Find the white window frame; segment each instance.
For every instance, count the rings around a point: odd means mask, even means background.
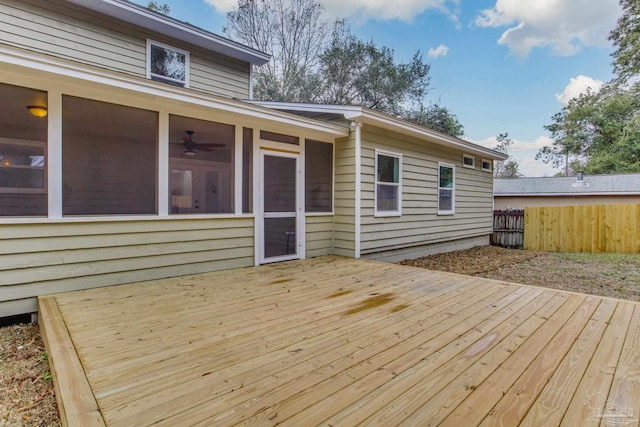
[[[486,159],[482,159],[481,161],[482,171],[489,172],[493,172],[493,162],[490,160]],[[489,164],[489,168],[485,168],[483,164],[487,163]]]
[[[447,163],[440,162],[438,163],[437,186],[438,212],[438,215],[451,215],[455,214],[455,178],[456,174],[455,165]],[[452,169],[452,189],[440,187],[441,173],[441,167],[447,167]],[[442,210],[440,207],[440,190],[451,190],[452,194],[451,193],[452,201],[451,206],[451,210]]]
[[[374,182],[374,217],[385,217],[402,216],[402,154],[383,150],[375,149]],[[393,157],[398,159],[398,183],[380,182],[378,180],[378,158],[380,154],[389,157]],[[397,187],[398,209],[396,210],[379,210],[377,204],[377,190],[379,184],[393,186]]]
[[[475,157],[471,155],[465,154],[463,154],[463,159],[462,163],[463,167],[469,168],[471,169],[475,169]],[[471,164],[469,165],[465,163],[466,158],[467,159],[471,159]]]
[[[190,53],[185,50],[149,39],[147,39],[146,64],[146,75],[147,79],[155,78],[168,83],[176,83],[182,87],[188,88],[190,83]],[[184,55],[185,55],[185,80],[183,81],[175,79],[165,76],[151,73],[151,50],[152,46],[156,46],[162,48],[175,51]]]

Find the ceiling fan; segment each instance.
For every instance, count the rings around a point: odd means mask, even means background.
[[[224,143],[199,143],[193,140],[193,135],[196,131],[188,130],[187,129],[186,134],[183,138],[182,144],[184,148],[184,154],[190,156],[195,156],[198,151],[205,152],[211,152],[213,148],[218,148],[226,146]]]

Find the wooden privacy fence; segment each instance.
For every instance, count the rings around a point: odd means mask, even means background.
[[[491,245],[513,248],[522,247],[524,243],[524,210],[496,210],[493,214],[493,233],[491,237]]]
[[[573,252],[581,252],[640,253],[640,204],[620,204],[618,205],[596,205],[552,207],[526,208],[524,218],[524,248],[531,250]]]

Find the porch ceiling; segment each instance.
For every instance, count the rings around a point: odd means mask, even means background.
[[[363,260],[327,257],[48,296],[40,298],[42,330],[48,347],[63,415],[73,423],[118,426],[141,425],[333,425],[513,425],[584,425],[590,421],[625,420],[636,426],[640,405],[640,304],[550,290]]]

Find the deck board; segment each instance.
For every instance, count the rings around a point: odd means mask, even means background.
[[[41,321],[47,331],[67,331],[66,343],[49,335],[44,337],[56,365],[75,360],[74,368],[54,370],[54,378],[69,425],[83,425],[73,414],[99,419],[109,426],[152,425],[322,425],[326,426],[377,425],[584,425],[595,413],[600,395],[637,417],[640,399],[640,304],[370,261],[333,257],[321,258],[189,276],[41,297],[40,304],[47,309]],[[88,385],[89,395],[79,399],[64,391],[80,380]],[[638,426],[637,419],[628,418],[628,425]],[[592,395],[591,407],[583,403]]]

